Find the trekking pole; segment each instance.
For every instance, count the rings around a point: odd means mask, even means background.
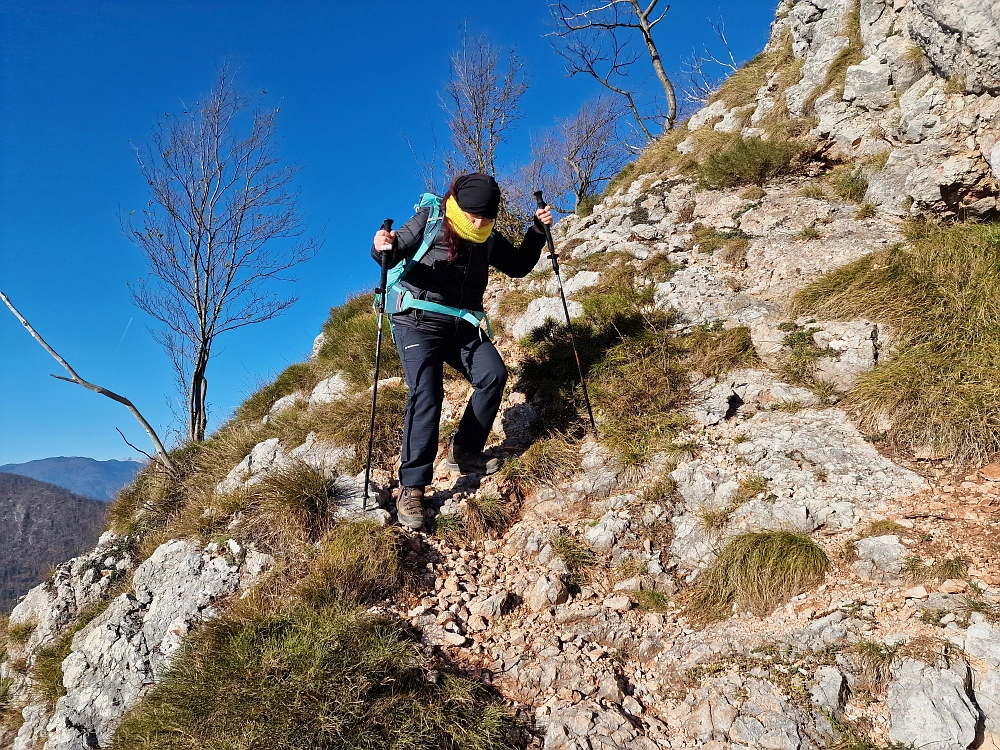
[[[381,270],[379,286],[374,290],[379,299],[374,380],[373,384],[365,474],[363,501],[363,511],[367,511],[367,503],[369,496],[369,488],[377,398],[377,390],[379,378],[381,349],[383,334],[383,320],[385,316],[386,304],[386,290],[390,256],[392,244],[381,247]],[[393,219],[385,219],[381,229],[389,233],[392,229]]]
[[[550,227],[543,224],[549,253],[548,258],[550,259],[559,290],[561,300],[566,320],[568,332],[579,375],[589,419],[593,434],[597,437],[597,431],[587,387],[573,332],[562,282],[556,253]],[[547,205],[543,197],[542,191],[538,190],[533,193],[539,209],[544,209]]]

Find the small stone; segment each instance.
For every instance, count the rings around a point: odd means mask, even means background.
[[[958,579],[947,579],[939,585],[939,592],[947,594],[956,594],[963,593],[968,590],[968,585],[966,581]]]
[[[623,709],[633,716],[640,716],[644,711],[642,706],[633,696],[626,696],[621,703]]]
[[[926,599],[928,596],[928,592],[925,586],[919,585],[906,590],[903,594],[905,599]]]
[[[632,603],[630,598],[626,596],[613,596],[605,599],[603,603],[605,607],[614,611],[628,611],[631,607]]]
[[[992,482],[1000,482],[1000,463],[990,463],[980,469],[979,474],[984,478]]]
[[[462,634],[445,631],[441,638],[446,644],[456,646],[464,646],[467,640]]]

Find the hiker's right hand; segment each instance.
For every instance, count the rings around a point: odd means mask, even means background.
[[[388,232],[384,230],[379,230],[376,234],[374,238],[373,244],[377,252],[382,253],[387,245],[390,250],[395,246],[396,234],[395,230]]]

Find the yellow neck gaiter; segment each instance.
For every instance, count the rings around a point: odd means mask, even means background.
[[[467,241],[479,244],[485,242],[493,231],[494,222],[492,221],[484,225],[478,230],[474,227],[473,223],[459,206],[455,198],[451,195],[446,202],[446,216],[458,236]]]

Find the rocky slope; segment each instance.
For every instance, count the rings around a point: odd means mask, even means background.
[[[9,612],[19,598],[40,581],[54,564],[90,548],[105,526],[106,505],[92,498],[79,496],[57,486],[25,477],[0,473],[0,525],[4,530],[4,538],[0,548],[0,612]]]
[[[676,339],[746,332],[754,353],[710,376],[691,367],[669,441],[630,460],[608,427],[617,420],[615,393],[598,393],[602,440],[544,438],[561,451],[546,470],[516,479],[437,476],[431,503],[438,530],[423,536],[400,532],[414,584],[375,607],[411,627],[426,660],[452,664],[496,690],[524,727],[518,745],[549,748],[874,748],[896,745],[952,750],[1000,745],[1000,572],[995,525],[1000,511],[1000,465],[968,466],[930,452],[923,459],[862,431],[838,400],[866,373],[893,359],[895,331],[871,319],[823,320],[789,313],[788,300],[807,283],[868,254],[904,241],[903,214],[988,216],[995,211],[1000,57],[995,42],[998,10],[984,2],[818,1],[780,4],[763,70],[751,66],[680,132],[657,146],[587,217],[566,217],[557,227],[571,312],[585,322],[624,289],[647,320],[665,320]],[[0,670],[24,722],[7,739],[16,750],[108,747],[118,723],[159,682],[189,632],[205,627],[268,576],[281,553],[244,542],[251,514],[225,503],[298,465],[312,466],[339,487],[330,517],[392,521],[391,509],[361,509],[356,447],[309,428],[280,431],[364,393],[347,364],[318,383],[301,380],[268,396],[247,442],[197,495],[195,520],[213,531],[163,540],[145,555],[123,533],[108,533],[94,552],[60,566],[52,582],[34,589],[12,613],[9,657]],[[561,312],[545,259],[527,280],[491,286],[489,303],[504,332],[497,341],[510,365],[522,365],[495,425],[496,445],[524,462],[539,449],[538,425],[551,418],[551,405],[525,375],[539,348],[516,343]],[[695,606],[731,542],[773,530],[819,548],[829,570],[767,608],[731,602],[713,618]],[[678,166],[677,155],[695,154],[707,135],[732,131],[775,138],[777,125],[817,139],[799,174],[749,188],[701,189]],[[61,689],[45,697],[31,663],[62,637]],[[844,160],[868,186],[852,203],[835,197],[825,174],[834,160]],[[444,425],[454,421],[468,393],[464,383],[448,381]],[[478,535],[471,532],[484,506],[520,512]],[[593,373],[597,391],[611,363]],[[383,383],[389,400],[401,384]]]

